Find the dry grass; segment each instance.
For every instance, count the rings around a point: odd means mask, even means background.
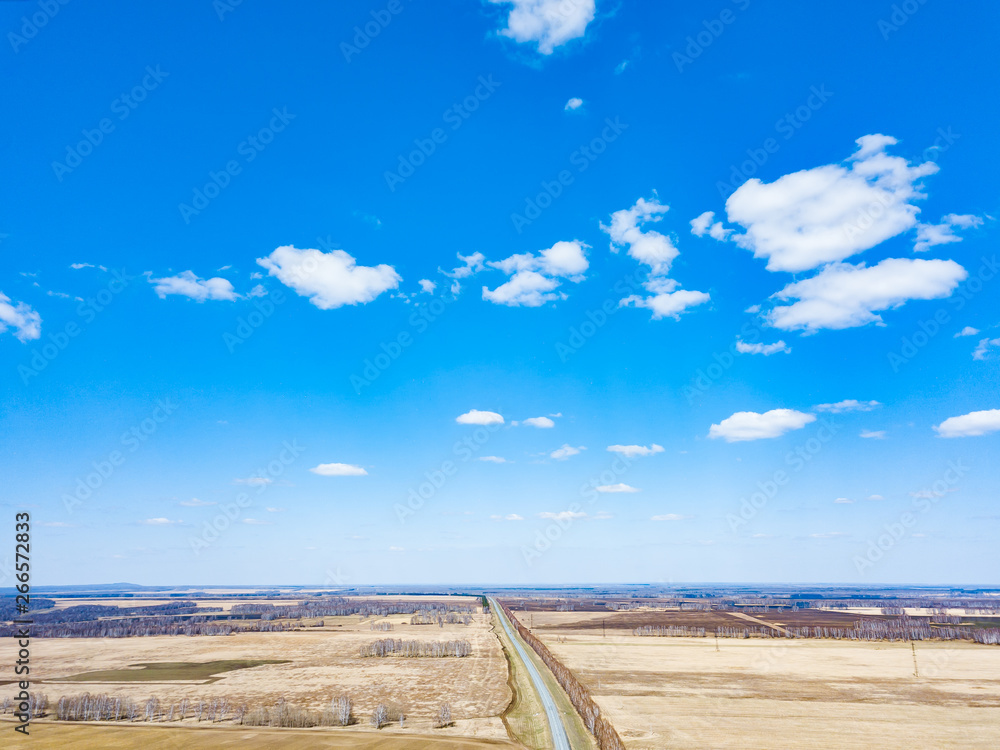
[[[476,614],[471,625],[410,626],[408,614],[387,617],[394,625],[393,637],[423,640],[467,639],[472,643],[473,655],[458,659],[366,659],[359,657],[359,647],[381,636],[358,616],[324,618],[327,627],[288,632],[235,634],[230,636],[162,636],[110,639],[36,639],[32,645],[32,686],[52,699],[84,692],[128,695],[141,702],[155,694],[168,710],[170,703],[227,698],[231,704],[274,705],[280,698],[299,708],[317,710],[326,706],[333,697],[346,693],[354,699],[356,715],[365,722],[377,702],[396,704],[405,710],[407,731],[433,731],[433,721],[442,702],[449,702],[456,725],[444,733],[489,738],[507,738],[500,715],[509,702],[506,662],[496,637],[491,633],[487,615]],[[70,683],[62,681],[80,673],[123,670],[136,663],[240,661],[286,661],[221,673],[211,684],[203,684],[199,675],[173,675],[175,682],[104,682]],[[0,664],[0,682],[13,678],[11,663]]]
[[[589,687],[629,748],[716,748],[810,747],[825,750],[860,748],[995,748],[1000,731],[1000,648],[953,642],[923,642],[916,645],[920,677],[914,679],[912,653],[908,643],[873,643],[824,640],[720,639],[718,653],[713,638],[664,638],[627,636],[617,632],[604,639],[595,629],[539,631],[535,630],[553,652]],[[578,617],[581,613],[551,613]]]
[[[87,725],[38,722],[32,724],[30,737],[24,738],[14,732],[11,722],[0,722],[5,739],[2,747],[14,750],[131,750],[138,748],[145,750],[215,750],[222,747],[237,750],[400,750],[484,750],[517,747],[508,741],[446,736],[446,730],[431,737],[384,729],[380,733],[345,730],[304,730],[248,728],[170,727]]]

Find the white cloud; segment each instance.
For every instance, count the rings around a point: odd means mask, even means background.
[[[699,291],[677,290],[679,291],[660,293],[650,297],[642,298],[637,295],[633,295],[621,301],[623,305],[650,309],[653,313],[652,318],[656,320],[668,317],[677,320],[687,309],[710,301],[710,295]]]
[[[587,26],[595,17],[595,0],[489,0],[493,4],[511,5],[506,28],[499,29],[498,34],[511,38],[519,43],[533,42],[537,43],[538,52],[544,55],[550,55],[556,48],[585,35]]]
[[[564,106],[564,110],[569,111],[575,110],[579,108],[583,105],[583,100],[577,97],[573,97],[568,100]]]
[[[650,520],[659,522],[664,521],[678,521],[691,519],[693,516],[670,513],[668,514],[653,515]]]
[[[839,497],[834,500],[834,504],[852,504],[855,502],[854,500],[842,497]]]
[[[34,340],[40,338],[41,324],[41,318],[38,312],[26,303],[21,302],[13,303],[9,297],[0,292],[0,334],[10,328],[14,329],[14,336],[23,343],[29,340]]]
[[[721,241],[726,240],[733,231],[732,229],[726,229],[720,221],[713,222],[715,214],[711,211],[707,211],[690,221],[692,235],[700,237],[707,234],[714,239]]]
[[[140,521],[141,524],[158,526],[165,525],[174,525],[183,523],[179,520],[173,520],[162,517],[157,517],[155,518],[151,518]]]
[[[495,463],[499,464],[510,463],[507,459],[501,457],[495,456],[481,456],[476,460],[487,462]]]
[[[550,457],[557,460],[564,460],[572,456],[579,454],[582,450],[586,450],[585,446],[573,447],[568,444],[564,444],[563,446],[550,453]]]
[[[504,418],[499,414],[495,412],[472,409],[456,418],[456,423],[463,424],[488,425],[504,423]]]
[[[235,484],[258,485],[268,485],[273,483],[273,479],[266,477],[254,476],[247,478],[237,478],[233,480]]]
[[[422,279],[417,282],[421,286],[421,291],[425,293],[431,294],[435,291],[436,287],[435,282],[426,279]]]
[[[215,501],[204,501],[197,498],[193,498],[186,501],[182,501],[179,503],[181,506],[192,507],[198,507],[213,506],[217,504]]]
[[[979,329],[969,326],[965,326],[963,329],[954,335],[954,338],[970,336],[976,335],[980,332]]]
[[[154,284],[154,291],[162,300],[168,295],[175,295],[184,296],[202,302],[209,300],[215,300],[234,301],[238,296],[229,281],[220,277],[202,279],[189,270],[174,276],[159,278],[148,277],[149,283]]]
[[[885,500],[883,496],[879,494],[871,494],[867,499],[871,501],[878,501]]]
[[[541,416],[543,417],[534,417],[523,420],[522,424],[539,428],[552,428],[556,425],[553,420],[547,417]]]
[[[256,284],[247,294],[247,296],[253,298],[266,296],[268,293],[264,286],[260,284]]]
[[[627,59],[623,60],[615,67],[614,72],[617,75],[619,75],[625,71],[628,67],[631,62]]]
[[[972,355],[975,360],[985,360],[989,352],[990,348],[1000,346],[1000,338],[991,339],[987,338],[983,338],[979,342]]]
[[[316,249],[298,249],[292,246],[281,246],[265,257],[257,259],[257,263],[284,284],[303,296],[308,297],[313,305],[324,310],[338,308],[345,305],[365,304],[372,301],[385,291],[397,288],[402,279],[392,266],[382,264],[373,267],[356,265],[355,257],[340,249],[325,253]]]
[[[607,451],[621,454],[629,458],[652,455],[658,453],[664,452],[664,448],[656,443],[650,446],[634,445],[616,445],[607,446]]]
[[[837,414],[847,412],[859,411],[866,412],[881,406],[880,402],[874,400],[866,401],[860,401],[853,399],[849,399],[834,403],[817,404],[814,408],[818,411],[833,413]]]
[[[482,299],[498,304],[533,307],[542,306],[545,302],[567,297],[564,293],[554,291],[561,285],[562,278],[577,283],[584,279],[584,273],[590,265],[583,250],[588,246],[580,241],[557,241],[552,247],[541,251],[538,255],[527,253],[513,255],[501,261],[490,262],[489,265],[502,271],[511,277],[508,281],[491,291],[484,285],[482,291]]]
[[[274,525],[270,522],[252,518],[245,518],[242,523],[249,525]]]
[[[920,179],[939,170],[933,162],[911,166],[904,158],[885,154],[885,148],[898,142],[894,138],[878,134],[857,138],[858,150],[843,164],[829,164],[785,175],[770,184],[753,177],[742,185],[726,201],[728,219],[744,227],[745,233],[731,236],[740,246],[752,251],[757,258],[767,258],[767,270],[797,272],[813,269],[826,263],[843,260],[915,227],[919,210],[912,201],[922,198]]]
[[[771,344],[753,343],[746,343],[741,340],[737,340],[736,345],[737,351],[741,353],[760,354],[767,356],[780,352],[791,353],[791,348],[782,340]]]
[[[360,466],[343,463],[329,463],[317,465],[308,471],[321,476],[364,476],[368,474],[366,470]]]
[[[514,513],[504,515],[491,515],[491,519],[495,520],[518,521],[523,521],[524,517]]]
[[[550,512],[543,512],[538,514],[538,518],[560,521],[574,520],[587,518],[587,513],[583,512],[576,512],[567,510],[556,513]]]
[[[650,201],[640,197],[632,207],[612,213],[610,224],[600,226],[611,238],[610,250],[616,253],[627,246],[627,255],[650,268],[649,277],[643,285],[652,296],[633,295],[622,300],[619,305],[646,308],[652,310],[654,320],[669,317],[676,319],[687,309],[708,302],[710,297],[707,293],[679,289],[680,283],[668,277],[672,263],[680,252],[671,238],[652,229],[642,229],[645,224],[660,221],[670,207],[660,203],[655,196]]]
[[[477,273],[484,268],[485,256],[480,252],[476,252],[466,256],[462,256],[460,252],[456,254],[460,261],[464,264],[457,267],[450,272],[439,269],[444,275],[454,279],[459,279],[468,277]]]
[[[923,252],[937,245],[961,242],[963,238],[954,233],[955,228],[968,228],[982,226],[983,218],[972,215],[966,215],[948,214],[943,217],[941,224],[917,224],[917,231],[916,240],[913,248],[915,252]]]
[[[604,485],[595,487],[596,491],[600,493],[635,493],[640,491],[639,489],[623,483],[618,483],[611,485]]]
[[[736,442],[778,437],[792,430],[800,429],[816,419],[813,415],[790,409],[775,409],[764,413],[746,412],[738,412],[716,424],[710,425],[709,438],[722,438],[727,442]]]
[[[275,513],[284,512],[285,508],[273,507],[266,507],[265,510],[270,513]]]
[[[775,306],[765,317],[769,324],[782,330],[803,330],[809,334],[821,329],[844,329],[873,323],[883,324],[879,312],[897,307],[912,299],[926,300],[946,297],[968,275],[963,267],[951,260],[886,259],[871,268],[861,264],[833,263],[814,276],[788,285],[773,296],[781,300],[796,299],[792,304]]]
[[[994,409],[972,412],[964,415],[948,418],[939,425],[935,426],[934,429],[940,437],[949,438],[971,436],[979,436],[1000,430],[1000,409]]]
[[[665,275],[669,273],[673,260],[679,255],[679,251],[670,237],[651,229],[645,231],[640,227],[648,223],[661,221],[663,214],[669,210],[669,206],[660,203],[655,196],[648,201],[641,196],[631,208],[612,212],[610,225],[601,224],[601,229],[608,234],[611,240],[611,251],[617,253],[622,247],[627,247],[627,254],[639,262],[650,267],[651,273],[655,275]]]
[[[881,440],[886,438],[886,431],[883,430],[879,431],[862,430],[859,434],[860,438],[871,439],[877,439]]]

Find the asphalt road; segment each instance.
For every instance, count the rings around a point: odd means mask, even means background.
[[[527,654],[520,638],[514,630],[506,615],[499,605],[491,597],[490,602],[491,608],[497,613],[502,625],[525,667],[540,698],[544,708],[553,740],[553,750],[572,750],[564,724],[553,697],[534,664]]]

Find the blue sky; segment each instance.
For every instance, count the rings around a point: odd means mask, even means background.
[[[3,506],[32,512],[35,583],[368,583],[678,581],[996,583],[1000,420],[1000,271],[996,258],[997,7],[989,3],[652,3],[573,0],[306,3],[287,8],[209,0],[159,7],[122,3],[2,3],[0,56],[10,113],[0,136],[0,359]]]

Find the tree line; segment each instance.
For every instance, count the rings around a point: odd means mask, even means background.
[[[360,657],[383,657],[390,656],[413,657],[464,657],[472,654],[472,648],[470,642],[466,640],[432,641],[421,641],[386,638],[377,640],[360,648]]]

